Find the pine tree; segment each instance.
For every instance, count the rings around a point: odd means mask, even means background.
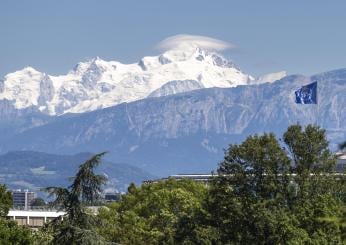
[[[72,183],[68,188],[56,187],[47,187],[45,190],[52,196],[56,197],[54,204],[67,213],[62,220],[58,218],[53,221],[47,228],[52,231],[53,235],[52,244],[103,244],[104,242],[102,238],[95,232],[94,228],[98,223],[97,217],[93,215],[87,210],[86,206],[90,205],[99,200],[102,186],[106,181],[105,175],[99,175],[94,173],[94,169],[101,163],[101,159],[105,152],[103,152],[92,157],[80,166],[78,171],[75,176],[71,179]]]

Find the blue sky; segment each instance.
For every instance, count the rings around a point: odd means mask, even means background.
[[[0,78],[10,72],[29,66],[53,75],[65,73],[80,61],[97,56],[107,60],[116,60],[126,63],[137,62],[142,56],[158,54],[155,47],[160,41],[170,36],[180,34],[200,35],[215,38],[234,44],[236,48],[223,51],[224,55],[232,60],[244,71],[255,76],[275,71],[286,70],[291,74],[295,73],[310,74],[346,67],[346,1],[320,1],[316,0],[294,1],[251,1],[245,0],[191,1],[153,1],[69,0],[0,0]]]

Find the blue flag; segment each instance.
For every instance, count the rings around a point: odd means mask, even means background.
[[[316,81],[312,83],[304,86],[295,92],[295,102],[299,104],[317,104],[317,81]]]

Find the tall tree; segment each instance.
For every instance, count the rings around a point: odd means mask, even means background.
[[[307,125],[305,128],[298,124],[289,127],[282,137],[288,151],[289,156],[292,162],[292,173],[296,174],[295,183],[297,184],[298,198],[300,201],[309,200],[312,196],[323,194],[330,194],[334,191],[331,188],[336,186],[335,180],[336,180],[335,176],[329,174],[335,172],[336,160],[335,155],[329,150],[325,130],[315,125]]]
[[[265,134],[260,136],[256,135],[248,137],[241,145],[231,145],[225,155],[224,161],[220,163],[218,171],[218,177],[213,180],[207,202],[207,209],[210,214],[210,224],[218,229],[219,237],[220,243],[251,244],[258,244],[260,241],[264,243],[280,244],[302,240],[306,239],[306,233],[302,230],[295,227],[297,222],[286,210],[287,201],[289,194],[289,173],[290,161],[286,154],[273,134]]]
[[[324,129],[311,125],[304,128],[299,125],[293,125],[288,128],[283,138],[286,145],[280,144],[273,134],[268,134],[249,136],[241,145],[231,145],[226,152],[224,161],[220,163],[217,176],[212,182],[206,205],[209,215],[209,224],[217,230],[218,242],[229,244],[297,244],[306,243],[329,244],[341,244],[344,224],[342,217],[344,213],[345,202],[343,202],[345,194],[344,189],[338,188],[344,181],[340,175],[336,178],[333,174],[336,157],[329,151]]]
[[[334,156],[328,147],[328,142],[326,137],[325,130],[315,125],[309,125],[304,128],[301,125],[297,124],[289,127],[283,136],[284,141],[289,151],[292,160],[294,164],[295,172],[304,177],[309,173],[330,172],[334,170],[335,166],[336,160]]]
[[[346,198],[345,187],[345,176],[334,174],[336,162],[336,156],[329,150],[325,130],[315,125],[309,125],[304,128],[300,125],[292,125],[287,130],[283,138],[289,150],[290,156],[293,162],[293,173],[297,174],[295,181],[297,184],[297,196],[292,211],[300,221],[300,226],[306,230],[311,238],[322,243],[336,243],[340,242],[340,238],[345,229],[345,219],[340,218],[345,214],[345,202]]]
[[[231,145],[226,154],[223,162],[219,165],[218,174],[224,179],[232,184],[235,188],[237,195],[255,196],[262,199],[280,198],[287,193],[281,192],[286,188],[281,185],[288,185],[288,176],[290,163],[285,151],[282,148],[278,142],[274,134],[265,134],[261,136],[256,135],[248,137],[241,145]]]
[[[105,152],[103,152],[92,157],[80,166],[78,171],[75,176],[71,179],[72,183],[68,188],[54,187],[45,188],[47,192],[56,197],[54,204],[60,207],[60,209],[66,212],[63,220],[57,219],[50,225],[53,232],[53,244],[103,244],[103,239],[95,232],[94,228],[97,223],[96,216],[90,214],[85,205],[91,205],[99,199],[103,184],[107,181],[104,175],[99,175],[94,172],[95,168],[101,163],[101,159]]]

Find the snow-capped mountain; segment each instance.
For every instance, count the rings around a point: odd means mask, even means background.
[[[160,55],[142,58],[138,63],[130,64],[124,64],[114,61],[106,61],[97,57],[77,64],[67,75],[53,76],[40,72],[31,67],[6,75],[3,81],[0,81],[0,100],[8,100],[18,109],[33,107],[46,114],[53,115],[59,115],[67,113],[80,113],[116,105],[123,102],[129,102],[145,98],[149,96],[159,96],[189,91],[194,89],[215,87],[224,88],[252,83],[254,79],[250,76],[242,72],[233,63],[217,53],[194,47],[168,50]]]

